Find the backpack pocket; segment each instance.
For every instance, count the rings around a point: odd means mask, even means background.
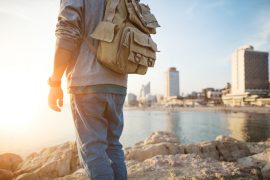
[[[155,42],[153,41],[149,35],[143,33],[137,29],[132,27],[126,27],[123,32],[120,44],[118,55],[118,66],[126,72],[124,73],[131,74],[145,74],[147,71],[148,67],[153,67],[155,63],[156,58],[157,46]]]
[[[144,75],[147,71],[148,67],[153,67],[155,63],[156,57],[157,47],[156,43],[152,40],[151,36],[142,32],[131,24],[121,24],[121,26],[116,26],[109,22],[102,21],[97,27],[95,31],[91,35],[92,38],[99,40],[99,45],[97,51],[97,58],[103,65],[116,72],[123,74],[139,74]]]

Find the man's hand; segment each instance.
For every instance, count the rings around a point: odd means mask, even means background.
[[[65,49],[60,48],[56,48],[54,62],[54,69],[52,75],[50,79],[53,81],[61,81],[62,76],[66,69],[72,58],[72,52]],[[63,105],[63,92],[60,86],[55,87],[51,86],[48,98],[49,107],[55,111],[60,112]]]
[[[54,111],[61,112],[61,107],[63,107],[63,92],[61,87],[51,87],[50,90],[48,98],[48,103],[50,108],[54,110]]]

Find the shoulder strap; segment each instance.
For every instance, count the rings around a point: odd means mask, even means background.
[[[107,0],[107,4],[106,6],[104,20],[110,22],[112,22],[116,12],[116,9],[120,1],[121,0]]]

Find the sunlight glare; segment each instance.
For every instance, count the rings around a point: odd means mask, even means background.
[[[7,88],[1,88],[1,99],[0,108],[1,113],[0,124],[1,124],[0,128],[1,132],[8,131],[6,132],[15,131],[26,131],[29,127],[33,125],[35,114],[36,116],[39,96],[39,92],[35,89],[32,82],[35,82],[36,78],[25,78],[30,75],[25,73],[26,72],[16,71],[18,72],[8,79],[1,77],[2,86]],[[23,76],[24,81],[20,81],[16,80],[19,76]],[[11,83],[15,81],[17,83]]]

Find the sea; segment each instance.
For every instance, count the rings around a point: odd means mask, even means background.
[[[205,141],[214,140],[217,136],[222,135],[230,136],[243,141],[256,142],[263,141],[270,137],[270,115],[265,114],[247,113],[237,113],[217,111],[215,112],[202,112],[190,111],[181,112],[159,111],[147,111],[138,109],[136,110],[124,110],[124,129],[121,137],[121,141],[124,147],[128,147],[132,146],[136,143],[144,140],[152,133],[156,131],[164,131],[171,132],[177,135],[182,144],[187,144]],[[14,130],[0,129],[0,154],[6,152],[17,153],[24,157],[34,152],[38,152],[43,148],[63,143],[69,141],[75,141],[76,139],[74,125],[69,107],[66,105],[62,113],[57,113],[47,109],[41,112],[34,118],[38,119],[20,129]]]

